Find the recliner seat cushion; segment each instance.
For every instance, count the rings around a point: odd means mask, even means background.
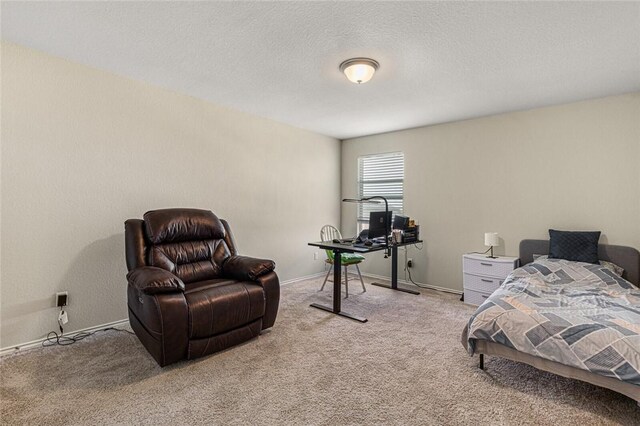
[[[190,283],[185,285],[185,293],[190,293],[207,289],[207,288],[232,284],[236,283],[237,280],[226,278],[218,278],[214,279],[206,280]]]
[[[265,296],[263,288],[255,283],[247,282],[235,282],[225,285],[216,285],[205,287],[201,290],[185,293],[189,315],[189,339],[195,339],[213,336],[247,324],[263,316],[265,312]]]

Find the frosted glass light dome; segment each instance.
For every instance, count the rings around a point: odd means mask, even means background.
[[[349,80],[357,84],[367,83],[373,76],[375,72],[379,67],[379,63],[373,59],[365,58],[355,58],[344,61],[339,67]]]

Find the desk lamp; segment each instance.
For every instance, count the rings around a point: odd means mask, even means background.
[[[343,202],[358,203],[368,203],[379,204],[382,202],[377,200],[383,200],[385,205],[385,218],[388,216],[388,202],[386,198],[382,196],[373,196],[369,197],[365,197],[357,199],[346,198],[342,200]],[[386,230],[385,239],[385,258],[391,255],[391,250],[388,243],[388,239],[390,232],[390,224],[385,220],[385,232]]]

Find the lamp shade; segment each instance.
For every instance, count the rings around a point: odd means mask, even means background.
[[[484,241],[485,246],[500,246],[498,233],[492,232],[488,232],[484,234],[484,238],[485,242]]]

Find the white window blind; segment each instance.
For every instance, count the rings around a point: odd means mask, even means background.
[[[401,152],[397,152],[358,157],[358,197],[382,196],[388,199],[389,209],[394,215],[403,213],[403,192],[404,170],[404,154]],[[372,211],[384,211],[384,201],[380,200],[382,204],[363,203],[359,203],[357,210],[358,231],[368,227],[369,213]]]

